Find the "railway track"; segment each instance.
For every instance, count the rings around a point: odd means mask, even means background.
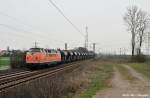
[[[60,65],[59,66],[47,69],[45,69],[37,71],[29,71],[21,72],[13,74],[3,75],[5,76],[0,77],[0,92],[2,92],[6,91],[11,88],[13,88],[13,87],[21,84],[26,82],[38,79],[46,77],[52,78],[53,77],[57,74],[71,69],[75,68],[79,66],[79,63],[83,62],[85,61],[79,61],[79,62],[75,62],[66,64]]]
[[[0,73],[0,77],[1,77],[12,74],[18,73],[26,70],[10,70],[7,72],[8,71]]]
[[[6,78],[13,76],[15,76],[21,74],[31,72],[29,71],[15,71],[17,72],[12,72],[0,75],[0,80]]]

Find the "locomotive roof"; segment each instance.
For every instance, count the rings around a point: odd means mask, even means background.
[[[51,50],[55,50],[57,49],[53,49],[41,48],[29,48],[32,49],[40,49]]]
[[[32,49],[45,49],[43,48],[29,48]]]

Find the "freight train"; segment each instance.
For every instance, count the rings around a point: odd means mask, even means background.
[[[93,51],[88,51],[86,48],[80,47],[75,49],[69,50],[64,50],[56,49],[58,50],[52,49],[36,48],[31,48],[20,56],[20,53],[13,53],[11,57],[11,65],[13,68],[17,68],[20,67],[18,68],[24,67],[32,69],[43,68],[47,67],[48,66],[55,66],[59,64],[67,63],[72,62],[83,60],[94,58],[95,54]]]

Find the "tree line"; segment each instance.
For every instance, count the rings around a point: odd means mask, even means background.
[[[132,55],[132,57],[139,55],[142,55],[142,53],[141,49],[145,40],[146,40],[146,38],[148,35],[150,28],[150,15],[145,11],[141,9],[136,6],[130,6],[132,7],[128,7],[126,12],[123,18],[125,23],[127,27],[127,31],[129,31],[130,32],[132,37],[131,38]]]

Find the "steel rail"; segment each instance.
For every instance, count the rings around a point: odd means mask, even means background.
[[[3,79],[5,80],[0,80],[0,92],[6,91],[8,89],[20,84],[24,83],[28,81],[30,81],[41,78],[46,77],[53,78],[51,77],[55,76],[55,74],[66,71],[67,70],[69,70],[73,68],[78,67],[78,66],[80,62],[79,60],[79,62],[75,62],[66,64],[62,64],[64,65],[57,68],[50,69],[38,71],[32,72],[34,73],[23,74],[15,77],[14,75],[14,77],[10,77],[8,80],[6,79],[7,80]]]

